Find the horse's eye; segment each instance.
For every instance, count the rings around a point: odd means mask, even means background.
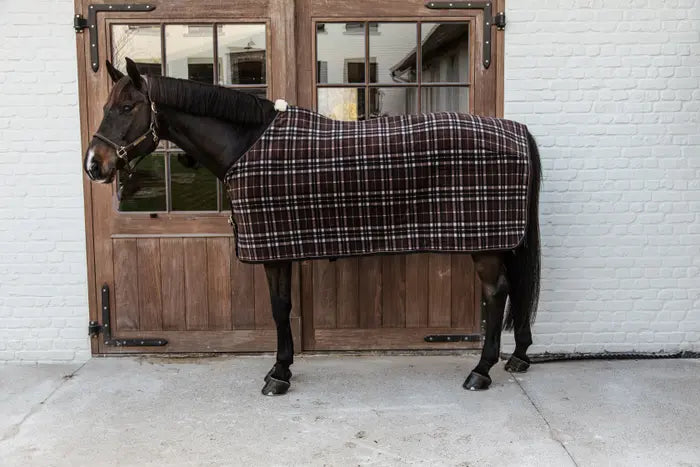
[[[133,108],[133,106],[127,104],[122,107],[122,111],[126,113],[126,112],[130,112]]]

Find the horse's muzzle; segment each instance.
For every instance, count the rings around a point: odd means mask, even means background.
[[[110,183],[113,179],[116,171],[115,162],[116,156],[109,156],[111,149],[99,143],[94,143],[89,146],[84,158],[84,170],[88,177],[93,181],[103,183]]]

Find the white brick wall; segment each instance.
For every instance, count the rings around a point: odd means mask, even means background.
[[[0,5],[0,361],[34,362],[41,361],[80,361],[89,358],[89,341],[85,331],[88,317],[85,246],[75,41],[72,25],[73,0],[45,1],[1,0]]]
[[[505,100],[505,116],[528,124],[540,144],[544,174],[541,210],[543,246],[542,298],[532,352],[571,352],[700,350],[700,0],[508,0],[507,5]]]
[[[506,116],[528,124],[540,143],[544,169],[541,215],[543,240],[543,292],[532,352],[567,352],[700,350],[700,41],[700,0],[653,1],[649,0],[509,0],[507,9],[505,105]],[[72,0],[42,1],[3,0],[0,4],[0,361],[80,361],[89,357],[89,342],[85,335],[88,316],[74,33],[71,27]]]

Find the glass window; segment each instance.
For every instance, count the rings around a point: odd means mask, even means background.
[[[126,67],[125,58],[128,57],[135,61],[143,74],[157,75],[161,75],[161,44],[160,27],[153,25],[112,25],[111,29],[112,35],[112,61],[115,67],[126,74]]]
[[[450,86],[443,86],[439,87],[423,87],[421,90],[421,107],[422,111],[427,113],[431,112],[448,111],[467,113],[469,112],[469,97],[468,88],[464,87]]]
[[[142,211],[150,212],[167,210],[167,201],[165,185],[165,165],[164,156],[160,154],[151,154],[143,159],[136,167],[132,177],[118,180],[119,192],[119,211]]]
[[[385,116],[421,112],[450,111],[469,112],[469,24],[464,22],[354,22],[350,23],[316,23],[317,54],[316,67],[317,94],[317,110],[324,115],[343,120],[360,120]],[[367,39],[368,55],[363,49]]]
[[[422,82],[429,83],[468,83],[469,63],[469,40],[468,23],[421,23],[421,62]]]
[[[370,83],[411,83],[416,82],[416,71],[415,66],[417,42],[417,23],[369,23],[377,28],[378,34],[370,34],[369,45],[370,62],[375,66],[375,71],[370,77]]]
[[[365,61],[365,44],[364,23],[318,23],[316,30],[316,44],[317,62],[326,62],[323,74],[317,70],[318,83],[365,83],[364,65]]]
[[[266,28],[264,24],[238,24],[218,25],[217,37],[219,69],[218,83],[224,85],[263,85],[267,83],[266,70]]]
[[[167,76],[229,86],[262,97],[267,97],[267,45],[265,24],[231,24],[219,25],[215,28],[213,24],[167,24],[163,25],[112,25],[112,54],[114,65],[125,72],[125,56],[134,59],[144,74],[160,75],[164,62]],[[118,200],[119,210],[124,212],[191,211],[227,211],[230,207],[220,183],[212,173],[173,144],[162,141],[154,153],[140,162],[133,177],[119,181]],[[161,48],[162,35],[166,41]],[[216,55],[214,45],[216,40]]]
[[[370,118],[407,114],[413,114],[417,113],[417,103],[416,94],[417,90],[414,88],[400,88],[392,87],[390,88],[370,88]]]
[[[365,101],[365,88],[320,88],[318,94],[318,112],[330,118],[337,120],[347,120],[352,121],[365,119],[364,113]]]
[[[172,196],[171,205],[172,211],[199,211],[203,210],[212,211],[217,211],[217,177],[192,158],[183,153],[173,152],[170,156],[170,183]]]
[[[213,50],[213,27],[209,25],[170,25],[165,25],[165,51],[166,75],[172,77],[192,80],[209,83],[214,83]]]

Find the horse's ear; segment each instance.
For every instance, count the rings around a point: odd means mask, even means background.
[[[136,87],[140,89],[142,82],[142,78],[138,69],[138,67],[135,62],[133,62],[130,58],[126,57],[126,65],[127,73]]]
[[[112,80],[116,83],[117,82],[124,76],[122,72],[115,68],[109,60],[106,60],[106,65],[107,71]]]

